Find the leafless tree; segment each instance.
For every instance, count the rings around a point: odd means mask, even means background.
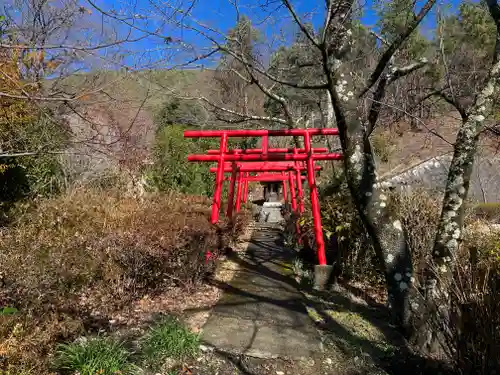
[[[196,18],[192,12],[192,8],[177,11],[180,16],[172,19],[174,25],[182,28],[204,39],[210,45],[203,52],[196,54],[193,58],[221,53],[230,56],[245,67],[245,73],[237,76],[244,82],[257,86],[268,99],[275,102],[281,109],[281,116],[265,116],[241,112],[224,107],[207,97],[200,98],[213,107],[232,116],[232,121],[238,123],[255,121],[290,128],[300,127],[301,122],[294,114],[292,105],[286,96],[280,95],[276,89],[279,85],[299,90],[326,92],[333,112],[330,126],[338,126],[344,159],[345,176],[360,215],[371,237],[381,263],[384,267],[390,306],[397,321],[404,326],[408,318],[408,298],[412,283],[412,272],[411,257],[401,222],[391,214],[387,188],[377,181],[376,167],[369,136],[379,117],[382,102],[388,87],[399,79],[426,65],[427,61],[423,58],[404,66],[397,65],[397,53],[405,41],[415,30],[434,5],[435,0],[429,0],[416,11],[412,20],[391,43],[387,43],[373,69],[362,82],[358,79],[357,72],[350,69],[351,53],[357,42],[352,36],[353,14],[356,2],[351,0],[327,0],[318,7],[325,17],[317,32],[308,26],[303,15],[299,14],[293,3],[287,0],[261,3],[261,9],[268,10],[262,21],[282,19],[292,22],[311,46],[310,60],[302,64],[304,69],[314,68],[317,74],[298,80],[290,80],[279,74],[271,73],[264,62],[249,58],[232,46],[242,43],[238,39],[210,24]],[[172,9],[171,5],[162,1],[150,0],[150,4],[157,11],[153,16],[159,17],[165,9]],[[360,108],[365,100],[371,101],[366,114]],[[232,3],[237,14],[241,13],[237,3]]]
[[[135,71],[146,69],[161,61],[165,63],[170,60],[174,42],[170,39],[162,39],[162,46],[150,51],[136,50],[136,44],[152,37],[150,33],[142,33],[129,27],[123,28],[119,13],[108,16],[96,11],[91,5],[72,0],[8,0],[3,2],[0,11],[0,51],[4,62],[13,62],[18,70],[8,69],[11,64],[0,64],[0,80],[9,84],[0,86],[0,100],[4,103],[13,101],[42,113],[46,124],[50,124],[67,133],[68,142],[34,147],[18,138],[27,132],[15,131],[16,143],[3,136],[0,156],[10,158],[30,155],[36,157],[47,153],[64,154],[76,162],[83,158],[97,159],[96,163],[102,165],[101,159],[109,160],[107,164],[131,165],[131,157],[137,162],[143,158],[145,143],[151,144],[150,135],[155,134],[145,109],[146,102],[153,93],[152,84],[139,83],[143,88],[142,92],[131,95],[119,91],[130,81],[139,81]]]
[[[475,159],[478,149],[480,136],[486,128],[485,121],[492,111],[500,82],[500,6],[497,0],[487,0],[486,3],[495,27],[492,31],[495,35],[496,44],[491,51],[491,64],[482,84],[477,90],[477,94],[473,95],[472,103],[468,105],[458,96],[447,96],[447,101],[453,105],[462,116],[462,122],[454,146],[454,152],[449,171],[441,215],[438,225],[437,235],[432,253],[432,262],[427,269],[426,286],[426,302],[444,324],[449,319],[450,309],[450,301],[449,288],[452,282],[452,277],[462,236],[464,223],[464,211]],[[436,343],[436,335],[430,335],[431,329],[424,329],[420,327],[419,333],[415,338],[420,345],[430,348]],[[450,85],[449,88],[453,94],[454,85]],[[463,92],[464,88],[458,88]]]

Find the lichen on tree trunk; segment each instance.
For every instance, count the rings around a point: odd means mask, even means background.
[[[388,294],[388,303],[396,324],[405,327],[409,319],[409,297],[412,290],[413,276],[412,259],[405,231],[392,206],[391,197],[388,190],[389,186],[378,183],[373,152],[368,137],[376,123],[387,86],[402,77],[423,66],[427,61],[423,59],[406,67],[393,67],[394,54],[417,27],[436,2],[435,0],[427,0],[405,30],[392,41],[387,47],[363,86],[359,88],[353,83],[354,72],[346,72],[342,63],[349,60],[353,34],[351,30],[352,25],[351,12],[353,0],[342,0],[329,9],[325,31],[331,31],[332,46],[328,45],[326,36],[319,46],[322,54],[322,63],[340,137],[344,159],[344,171],[353,201],[372,242],[385,275]],[[363,115],[361,109],[363,100],[369,94],[374,103],[367,116]],[[375,91],[370,90],[376,86]]]
[[[467,198],[473,165],[478,146],[480,135],[485,126],[484,122],[492,110],[494,94],[498,92],[498,86],[500,79],[500,7],[496,0],[486,0],[490,14],[496,25],[496,44],[491,67],[483,88],[476,97],[473,104],[466,110],[456,103],[456,107],[460,110],[463,120],[454,147],[454,154],[449,170],[442,210],[432,254],[432,262],[427,265],[425,285],[425,300],[427,312],[434,315],[429,319],[422,320],[411,341],[419,345],[422,349],[431,350],[439,345],[439,332],[450,328],[445,326],[451,315],[453,304],[451,296],[452,278],[464,225],[464,204]]]
[[[491,111],[493,99],[500,73],[500,62],[496,62],[492,67],[489,79],[485,87],[476,99],[458,132],[454,148],[454,153],[448,175],[443,206],[436,239],[433,251],[433,260],[444,267],[451,262],[458,249],[463,225],[463,205],[466,199],[467,195],[480,133],[484,128],[484,121]]]
[[[441,331],[448,330],[446,326],[452,312],[451,289],[453,285],[453,273],[463,231],[464,221],[464,204],[467,198],[473,165],[479,142],[479,137],[485,126],[484,121],[491,112],[494,95],[498,88],[498,82],[500,78],[500,60],[496,57],[487,80],[483,89],[477,96],[467,113],[459,130],[454,147],[454,153],[449,170],[441,214],[434,246],[432,250],[432,262],[427,267],[425,274],[425,308],[432,317],[426,320],[414,321],[415,329],[411,342],[427,352],[435,352],[441,345],[439,336]]]
[[[348,103],[344,106],[338,101],[334,101],[334,106],[337,124],[344,154],[344,169],[351,195],[364,225],[371,239],[385,277],[388,295],[388,305],[395,321],[400,327],[405,327],[409,319],[409,294],[413,280],[413,271],[411,254],[407,244],[405,232],[400,221],[394,214],[388,187],[378,183],[373,152],[364,127],[360,120],[354,116],[345,115],[356,113],[355,108],[348,108]]]

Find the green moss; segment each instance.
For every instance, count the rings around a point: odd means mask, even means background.
[[[339,324],[341,324],[345,329],[359,337],[364,338],[368,340],[377,342],[384,341],[384,336],[378,327],[375,326],[369,321],[360,315],[354,312],[347,311],[325,310],[325,313]]]
[[[310,318],[316,323],[324,323],[324,320],[315,308],[310,306],[305,306],[306,308],[306,310]]]

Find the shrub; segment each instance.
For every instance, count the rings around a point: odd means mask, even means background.
[[[215,174],[211,173],[206,163],[191,163],[187,161],[187,155],[204,153],[209,149],[219,149],[221,141],[217,138],[195,138],[185,139],[183,133],[192,123],[188,121],[180,121],[176,122],[168,117],[165,113],[170,113],[167,105],[166,109],[161,110],[156,120],[157,129],[154,152],[154,164],[147,172],[147,178],[151,186],[161,191],[175,190],[185,193],[211,196],[213,193]],[[257,138],[230,138],[228,142],[228,148],[256,148]]]
[[[462,245],[456,257],[455,268],[449,290],[451,306],[451,318],[432,321],[431,328],[440,339],[440,343],[455,367],[456,373],[469,374],[490,374],[499,368],[500,348],[500,301],[496,297],[500,289],[500,233],[490,230],[487,222],[477,221],[477,217],[492,217],[479,215],[475,209],[465,211],[465,233]],[[427,267],[434,242],[441,208],[441,199],[422,190],[413,190],[394,195],[394,204],[407,231],[409,244],[412,254],[416,284],[417,288],[424,279],[423,270]]]
[[[412,254],[413,272],[417,275],[416,280],[420,280],[428,259],[433,246],[437,230],[437,226],[441,210],[441,200],[422,189],[416,188],[412,188],[412,190],[404,190],[397,192],[391,193],[392,208],[395,212],[395,216],[400,219],[407,233],[407,237],[408,245]]]
[[[54,368],[61,372],[68,374],[93,375],[131,375],[137,373],[137,368],[130,362],[131,355],[121,342],[108,338],[99,337],[77,342],[58,346],[55,357],[54,364]]]
[[[41,147],[45,148],[38,154],[25,156],[5,157],[0,156],[0,210],[7,211],[13,203],[27,197],[42,196],[49,196],[61,192],[64,188],[64,182],[61,166],[56,155],[51,152],[64,146],[66,139],[64,132],[59,126],[44,118],[42,113],[33,118],[28,123],[11,130],[8,136],[3,133],[0,137],[0,149],[4,148],[6,154],[22,151],[39,151]],[[0,118],[0,134],[4,131],[4,127]],[[12,144],[10,138],[17,139],[16,144]],[[7,150],[4,145],[8,144]]]
[[[62,121],[54,120],[54,113],[47,108],[42,108],[25,100],[14,98],[2,98],[2,103],[0,115],[0,210],[5,211],[12,202],[29,195],[45,195],[59,191],[62,183],[61,169],[56,156],[50,152],[61,150],[65,145],[68,139],[68,132],[61,125]],[[28,92],[36,95],[37,86],[23,81],[19,51],[0,49],[0,70],[7,73],[11,79],[0,81],[0,91],[23,96]],[[43,63],[43,52],[36,52],[40,59],[39,63]],[[44,71],[49,72],[49,68],[45,67]],[[27,59],[23,64],[30,63]]]
[[[213,193],[214,180],[214,174],[210,172],[208,166],[203,163],[191,163],[187,161],[187,155],[191,153],[204,153],[207,149],[220,147],[216,139],[207,138],[193,139],[185,139],[183,135],[185,127],[177,125],[168,125],[160,128],[157,133],[154,153],[155,163],[147,173],[148,182],[157,189],[161,191],[165,191],[174,190],[189,194],[210,195]]]
[[[207,273],[213,272],[214,263],[205,264],[203,254],[206,249],[214,251],[229,245],[236,238],[244,223],[244,214],[217,227],[209,223],[210,203],[206,198],[176,194],[153,194],[142,200],[124,196],[121,191],[77,190],[55,198],[41,200],[32,204],[19,207],[16,221],[9,226],[0,229],[0,272],[4,286],[0,291],[0,307],[15,307],[20,313],[0,317],[0,353],[8,355],[10,363],[22,366],[35,367],[37,374],[43,374],[46,359],[57,340],[69,340],[85,331],[108,327],[108,316],[147,294],[152,295],[174,286],[189,289],[202,282]]]
[[[23,301],[37,300],[41,303],[50,303],[54,297],[50,293],[57,290],[59,298],[66,294],[72,294],[97,283],[113,296],[113,300],[133,298],[132,291],[158,289],[174,280],[186,284],[199,282],[203,276],[197,268],[204,248],[216,245],[217,240],[215,230],[209,223],[207,217],[209,211],[205,201],[200,198],[176,195],[157,195],[144,202],[131,198],[124,198],[104,192],[93,192],[77,191],[58,198],[41,202],[21,216],[15,226],[4,230],[0,245],[2,252],[0,256],[0,267],[9,286],[16,290],[16,295]],[[165,280],[165,275],[170,275],[170,279]]]
[[[141,352],[145,365],[150,368],[157,370],[169,359],[173,359],[177,360],[192,356],[198,351],[199,343],[199,337],[191,332],[186,328],[176,319],[172,317],[168,317],[151,328],[141,340],[140,344]]]
[[[383,282],[380,264],[372,244],[351,198],[350,193],[342,176],[338,176],[334,181],[322,189],[321,200],[321,206],[322,220],[325,236],[329,244],[330,261],[336,266],[336,273],[346,279],[355,279],[359,281]],[[411,249],[415,273],[420,273],[424,267],[435,238],[437,222],[440,211],[440,200],[421,189],[412,189],[391,193],[392,210],[395,216],[400,218],[408,234],[408,244]],[[306,224],[306,228],[312,236],[312,217],[308,217],[307,213],[311,210],[305,210],[307,215],[303,220]]]
[[[373,282],[380,279],[380,274],[377,270],[377,262],[374,250],[372,246],[352,200],[346,183],[341,173],[320,188],[320,193],[322,221],[327,247],[327,260],[329,264],[334,264],[334,276],[350,279],[364,280],[369,279]],[[305,216],[300,220],[302,224],[303,238],[305,244],[314,243],[312,218],[309,213],[310,209],[306,207]],[[306,206],[311,204],[306,200]]]

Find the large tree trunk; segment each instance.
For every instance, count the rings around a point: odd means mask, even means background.
[[[388,304],[396,324],[405,328],[409,319],[409,294],[413,279],[412,274],[413,270],[411,254],[407,244],[405,233],[400,220],[393,215],[394,210],[391,206],[389,191],[390,187],[377,182],[377,177],[372,149],[365,128],[356,115],[355,100],[342,106],[340,100],[333,99],[334,107],[344,158],[344,168],[347,181],[352,197],[361,218],[370,237],[384,272],[388,294]],[[332,87],[331,94],[334,99],[337,94],[334,87]]]
[[[436,316],[432,319],[422,321],[414,332],[412,342],[426,351],[431,352],[440,347],[440,339],[437,328],[447,331],[448,327],[435,327],[436,324],[445,324],[451,315],[450,287],[452,287],[452,276],[463,230],[464,218],[464,204],[467,198],[474,160],[477,151],[479,137],[484,128],[484,121],[491,112],[495,93],[498,89],[498,85],[500,78],[500,62],[497,55],[484,88],[477,96],[474,103],[470,107],[458,133],[454,148],[454,154],[449,170],[441,216],[439,221],[437,234],[432,253],[432,262],[426,271],[425,290],[425,301],[427,310]]]
[[[427,265],[425,285],[425,308],[427,312],[427,317],[419,322],[415,319],[417,326],[411,339],[412,343],[427,351],[433,351],[441,346],[441,332],[449,332],[450,327],[446,326],[450,319],[452,311],[451,288],[454,284],[452,279],[464,224],[464,204],[467,198],[474,160],[477,151],[480,134],[484,129],[484,121],[491,114],[495,92],[497,94],[500,77],[500,7],[495,0],[486,0],[492,18],[496,25],[496,43],[492,66],[483,88],[469,108],[465,111],[458,102],[454,104],[462,114],[463,122],[458,133],[454,148],[454,154],[449,170],[442,210],[432,254],[432,263]]]
[[[380,109],[380,103],[384,97],[387,85],[396,79],[418,69],[425,61],[400,69],[392,66],[393,54],[415,29],[434,4],[436,0],[428,0],[408,28],[387,48],[367,82],[367,85],[356,94],[353,78],[353,72],[342,72],[343,61],[348,61],[351,41],[350,22],[343,17],[350,12],[352,0],[339,1],[339,7],[345,7],[341,12],[332,15],[332,33],[335,37],[333,44],[335,52],[331,53],[329,46],[322,49],[322,63],[331,99],[344,157],[344,171],[353,201],[371,239],[385,275],[388,297],[388,305],[393,315],[394,322],[404,329],[409,321],[409,297],[412,290],[413,275],[412,258],[406,239],[406,234],[399,219],[395,217],[388,190],[391,186],[385,186],[377,181],[377,177],[373,151],[368,137],[377,120]],[[379,82],[373,96],[377,103],[375,107],[371,106],[368,116],[364,124],[360,112],[360,103],[376,82]],[[334,18],[339,17],[338,23]]]

